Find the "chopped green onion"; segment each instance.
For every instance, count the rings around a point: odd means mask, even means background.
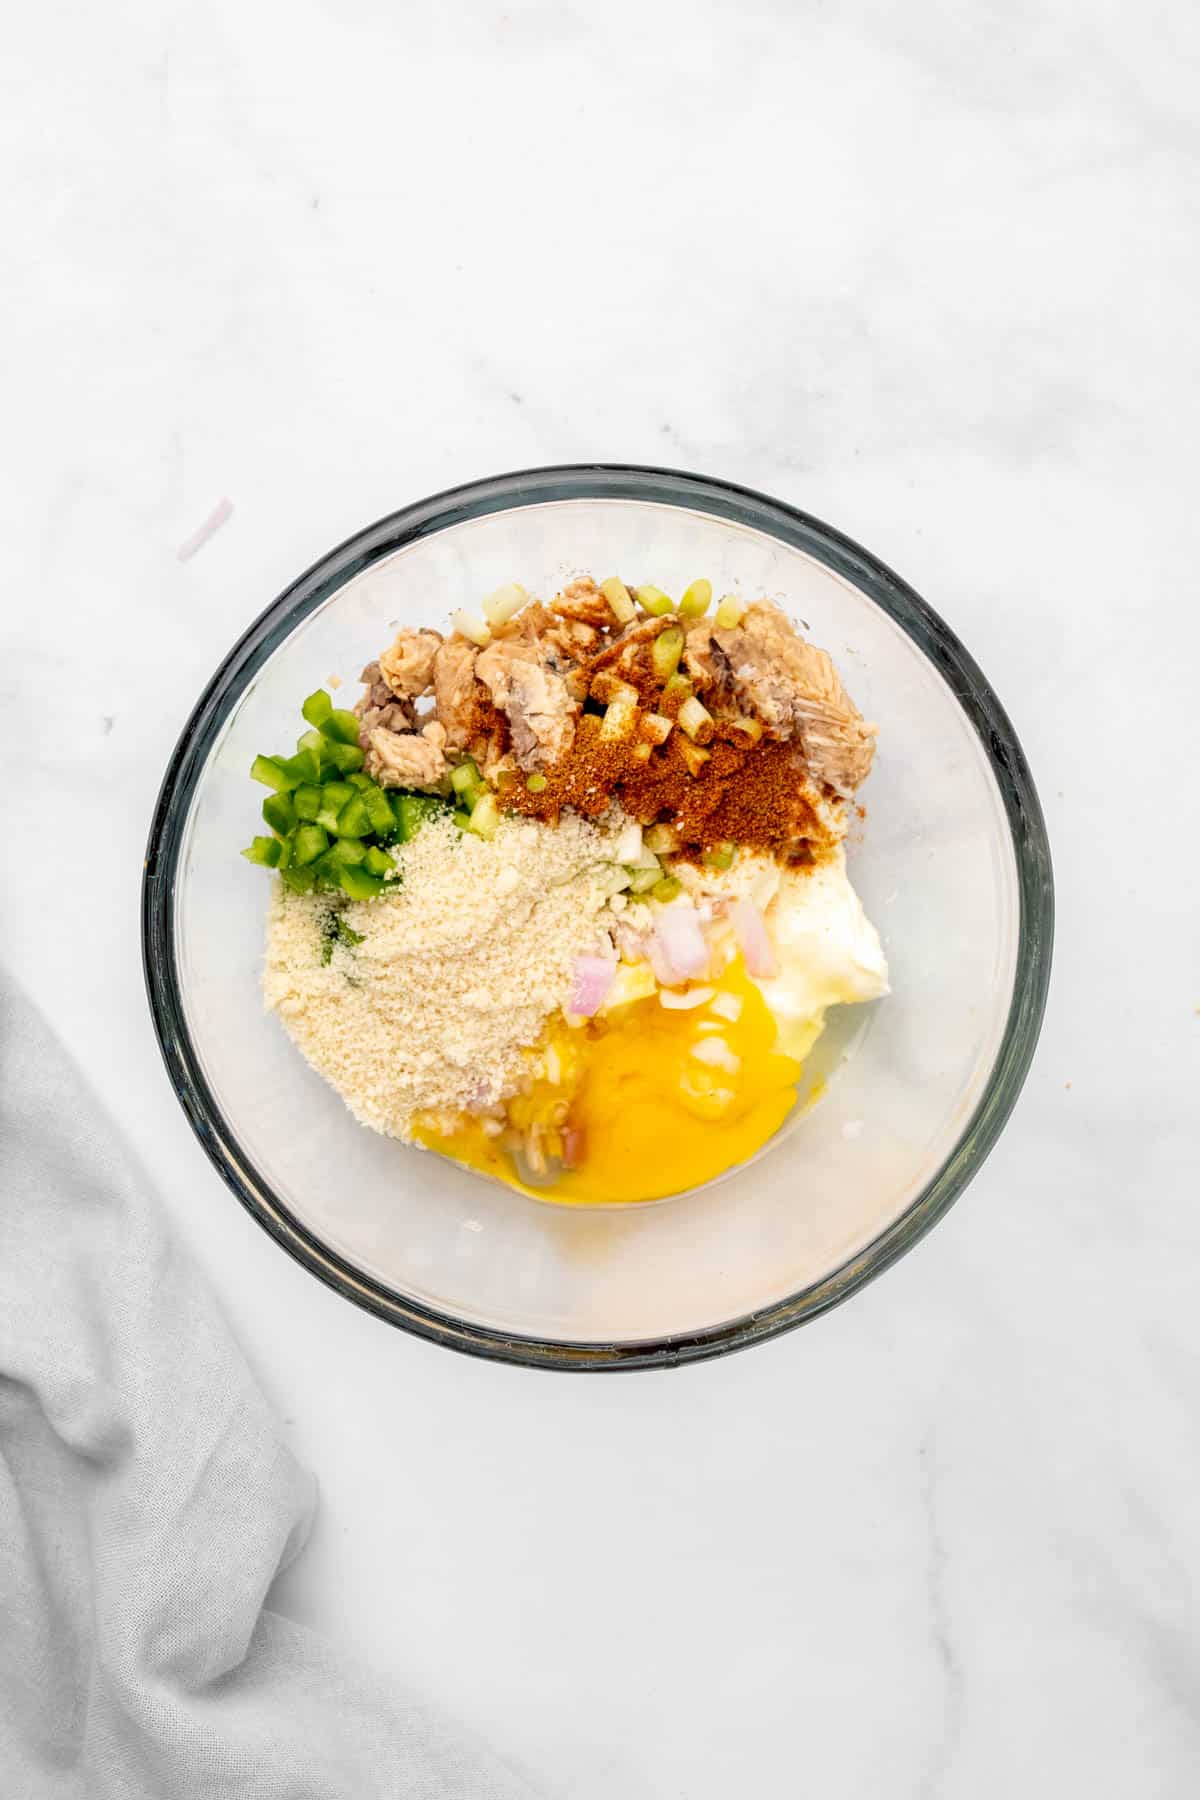
[[[298,782],[292,779],[281,758],[260,755],[255,757],[250,770],[251,778],[277,791],[286,791],[296,786]]]
[[[658,587],[651,585],[645,585],[635,588],[636,596],[644,611],[653,616],[663,616],[673,610],[673,603],[668,595]]]
[[[673,825],[664,822],[653,825],[643,833],[644,846],[657,855],[670,854],[679,848],[679,833]]]
[[[684,648],[684,633],[676,626],[670,626],[657,635],[652,645],[652,661],[656,677],[664,682],[675,674]]]
[[[378,897],[383,891],[384,883],[381,877],[371,874],[362,866],[348,865],[341,868],[340,879],[342,890],[351,900],[366,900]]]
[[[707,610],[712,598],[712,583],[706,579],[699,579],[690,584],[681,598],[678,610],[683,617],[697,618],[703,615]]]
[[[467,827],[472,833],[485,839],[493,837],[500,821],[500,813],[495,797],[489,792],[485,792],[474,804],[470,813]]]
[[[600,583],[599,590],[607,601],[618,623],[623,626],[632,622],[636,616],[636,609],[627,589],[618,578],[610,577]]]
[[[240,853],[253,864],[273,868],[279,864],[282,846],[275,837],[255,836],[248,847]]]
[[[267,824],[282,837],[296,824],[297,814],[293,799],[287,793],[273,793],[265,799],[262,806],[262,814]]]
[[[740,623],[747,609],[746,604],[734,594],[726,594],[719,602],[715,616],[715,622],[721,629],[732,629]]]
[[[669,678],[663,690],[663,699],[664,703],[674,700],[682,703],[691,696],[693,692],[692,682],[685,676],[676,673]]]
[[[726,842],[705,852],[703,859],[704,865],[717,870],[728,870],[733,864],[736,854],[736,845]]]
[[[527,590],[520,584],[515,582],[503,585],[490,594],[483,603],[483,616],[488,625],[493,628],[501,627],[508,622],[529,598]]]
[[[361,769],[364,761],[364,753],[357,743],[352,744],[326,739],[325,748],[328,759],[339,773],[346,775]]]
[[[528,792],[537,794],[544,791],[547,785],[547,777],[543,774],[535,772],[527,776],[525,785]]]
[[[450,777],[452,787],[457,794],[465,794],[469,789],[479,787],[481,782],[480,772],[474,760],[468,757],[451,770]]]
[[[338,815],[336,827],[339,836],[357,838],[367,836],[371,830],[371,823],[361,793],[356,793],[345,804]]]
[[[713,724],[712,716],[699,700],[693,696],[686,699],[680,707],[678,715],[678,724],[688,737],[695,740]]]
[[[370,873],[377,876],[384,877],[390,873],[394,866],[391,858],[383,849],[373,846],[366,850],[362,866]]]
[[[332,701],[330,695],[323,689],[318,689],[306,698],[301,708],[304,719],[313,727],[321,727],[328,718],[332,710]]]
[[[682,883],[675,876],[666,876],[655,883],[651,891],[652,897],[661,902],[667,902],[674,899],[682,890]]]
[[[349,745],[357,745],[359,740],[360,721],[356,714],[344,709],[332,708],[320,726],[322,735],[334,742]]]
[[[297,827],[294,836],[291,862],[293,866],[302,867],[317,860],[328,848],[329,840],[325,831],[319,824],[305,823]]]

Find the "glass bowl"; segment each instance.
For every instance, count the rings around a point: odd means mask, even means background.
[[[1038,1035],[1051,962],[1053,886],[1043,818],[1024,756],[996,696],[969,654],[923,601],[874,557],[822,523],[764,496],[711,479],[650,468],[588,465],[528,471],[479,481],[420,502],[371,525],[317,563],[265,611],[225,658],[195,708],[168,766],[151,828],[143,893],[143,944],[150,1005],[171,1081],[202,1145],[234,1193],[280,1244],[323,1281],[385,1320],[462,1351],[538,1367],[605,1369],[668,1365],[739,1348],[799,1324],[840,1301],[904,1253],[952,1204],[993,1146],[1021,1087]],[[256,751],[292,741],[300,698],[336,673],[350,685],[400,623],[435,623],[511,579],[547,596],[574,573],[618,571],[677,592],[701,574],[722,591],[777,598],[832,655],[860,709],[881,728],[876,766],[861,796],[869,815],[849,846],[850,873],[888,951],[893,994],[871,1008],[841,1008],[806,1068],[801,1107],[761,1155],[707,1188],[651,1206],[581,1210],[541,1203],[363,1129],[301,1057],[259,995],[268,881],[236,853],[260,825],[248,768]]]

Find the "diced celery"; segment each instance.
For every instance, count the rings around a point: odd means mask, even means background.
[[[674,610],[670,596],[658,587],[651,585],[643,585],[635,589],[637,599],[645,611],[652,616],[662,616]]]
[[[364,866],[348,865],[341,868],[340,881],[343,892],[352,900],[366,900],[374,898],[382,893],[384,885],[382,878],[368,872]]]
[[[661,902],[668,902],[677,897],[682,890],[682,883],[675,876],[665,876],[656,882],[651,891],[652,897]]]
[[[361,769],[364,761],[364,753],[357,743],[346,743],[326,738],[325,749],[328,759],[339,773],[346,775]]]
[[[453,813],[453,823],[460,831],[464,832],[468,830],[470,825],[470,814],[466,811],[462,809],[456,809]]]
[[[474,834],[485,839],[493,837],[500,821],[499,807],[493,794],[485,791],[474,803],[468,821],[468,829]]]
[[[279,864],[282,846],[275,837],[256,836],[248,847],[240,853],[249,861],[257,865],[273,868]]]
[[[367,836],[371,830],[370,820],[361,793],[356,793],[343,807],[338,815],[337,828],[339,836],[355,838]]]
[[[359,739],[360,719],[352,712],[346,709],[332,708],[320,726],[322,733],[327,739],[344,744],[357,745]]]
[[[332,699],[325,689],[318,689],[308,696],[303,703],[301,711],[304,718],[311,726],[319,728],[328,718],[332,710]]]
[[[328,848],[329,840],[325,831],[319,824],[305,823],[297,827],[294,837],[291,862],[293,866],[304,866],[317,860]]]
[[[322,789],[313,784],[304,784],[294,790],[293,802],[297,819],[313,822],[320,812],[322,803]]]
[[[268,796],[263,802],[262,812],[265,822],[282,837],[296,824],[297,814],[293,798],[285,793],[276,793]]]
[[[379,835],[388,836],[396,830],[396,816],[386,794],[377,786],[373,784],[361,790],[371,828]]]
[[[677,626],[671,626],[657,634],[652,647],[652,661],[656,677],[664,682],[676,673],[684,647],[684,634]]]
[[[547,784],[547,779],[545,775],[538,772],[534,772],[527,776],[525,785],[528,792],[537,794],[545,790]]]
[[[250,770],[251,778],[277,791],[285,791],[297,786],[297,781],[292,779],[283,759],[260,755],[255,757]]]
[[[712,583],[706,579],[700,579],[691,583],[681,598],[678,609],[681,615],[690,618],[697,618],[703,615],[707,610],[712,598]]]
[[[649,892],[661,878],[662,872],[661,868],[657,863],[651,868],[627,867],[626,872],[629,878],[629,892],[635,896]]]
[[[390,873],[394,866],[391,858],[380,848],[373,846],[367,849],[364,856],[363,867],[370,873],[377,876],[384,877]]]

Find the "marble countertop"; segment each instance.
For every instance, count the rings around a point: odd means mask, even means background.
[[[1197,1049],[1200,1044],[1196,818],[1178,799],[1196,766],[1198,337],[1196,14],[1181,5],[796,4],[408,4],[159,6],[132,0],[113,10],[28,9],[10,53],[4,283],[9,441],[2,663],[11,859],[2,953],[58,1023],[145,1160],[324,1489],[319,1527],[279,1603],[450,1708],[552,1794],[576,1800],[709,1800],[802,1787],[834,1799],[1063,1794],[1170,1800],[1193,1793],[1200,1743]],[[1026,746],[1050,821],[1060,904],[1055,980],[1038,1058],[1008,1132],[968,1194],[915,1253],[829,1318],[747,1354],[671,1374],[583,1381],[473,1363],[388,1330],[312,1281],[251,1223],[209,1168],[166,1084],[141,993],[137,897],[145,831],[163,764],[203,683],[243,627],[299,570],[366,520],[461,479],[518,466],[601,458],[689,467],[767,489],[865,541],[948,618],[992,678]],[[224,494],[234,515],[189,563],[175,549]],[[48,850],[68,829],[76,846],[70,883]]]

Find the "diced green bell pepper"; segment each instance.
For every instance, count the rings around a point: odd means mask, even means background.
[[[342,810],[354,796],[355,791],[348,783],[340,781],[331,781],[324,784],[321,790],[321,802],[317,815],[317,821],[333,834],[338,831],[338,818]]]
[[[251,778],[277,791],[286,791],[298,784],[292,780],[282,758],[260,755],[255,757],[250,770]]]
[[[301,711],[304,718],[311,726],[319,728],[328,718],[332,710],[332,699],[325,689],[318,689],[308,696],[303,703]]]
[[[331,846],[328,855],[329,860],[339,867],[358,864],[364,860],[366,849],[360,840],[349,838],[338,838]]]
[[[396,815],[388,798],[382,789],[372,784],[361,790],[363,800],[371,827],[379,836],[388,836],[396,830]]]
[[[390,874],[394,866],[392,860],[385,851],[372,845],[365,852],[363,866],[369,873],[381,877],[385,877]]]
[[[304,784],[295,789],[292,799],[295,813],[298,819],[311,822],[317,819],[322,806],[322,789],[312,784]]]
[[[293,757],[276,759],[289,778],[285,784],[289,789],[305,783],[316,784],[320,778],[321,759],[317,751],[307,747],[298,751]]]
[[[445,811],[445,802],[436,796],[405,792],[393,796],[392,801],[398,827],[398,838],[401,843],[411,841],[424,822]]]
[[[371,830],[371,825],[365,804],[360,793],[353,796],[341,809],[337,822],[337,829],[339,836],[355,838],[367,836]]]
[[[373,785],[372,779],[360,770],[348,774],[346,778],[349,784],[360,789],[365,789]]]
[[[248,847],[240,853],[251,863],[270,868],[276,867],[280,861],[281,845],[275,837],[256,836]]]
[[[342,868],[340,878],[342,890],[352,900],[366,900],[375,898],[382,893],[384,885],[382,878],[371,874],[363,866],[349,865]]]
[[[262,812],[265,822],[282,837],[295,826],[297,815],[293,799],[285,792],[270,794],[263,802]]]
[[[294,835],[291,861],[293,866],[304,866],[317,860],[329,848],[329,840],[326,831],[317,823],[306,823],[298,826]]]
[[[353,712],[343,709],[332,708],[321,724],[321,731],[327,739],[346,745],[358,745],[360,720]]]
[[[364,761],[364,754],[357,743],[345,743],[327,738],[325,742],[325,750],[328,760],[341,775],[348,775],[361,769]]]
[[[312,892],[316,885],[316,877],[314,869],[311,865],[300,867],[292,866],[283,871],[283,880],[292,891],[303,894]]]

